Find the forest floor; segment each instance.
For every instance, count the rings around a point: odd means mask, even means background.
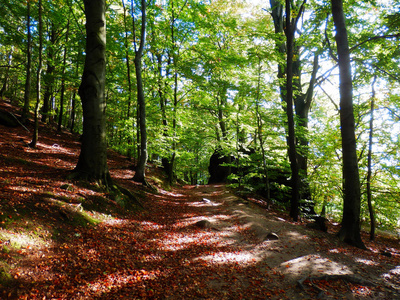
[[[370,242],[366,233],[362,234],[368,250],[361,250],[342,243],[335,236],[338,226],[330,223],[327,233],[305,227],[305,222],[291,222],[287,214],[273,208],[267,210],[260,199],[253,198],[243,199],[236,196],[224,185],[162,187],[162,170],[153,166],[148,169],[148,180],[157,190],[148,189],[133,182],[132,162],[110,150],[108,155],[110,171],[115,182],[133,192],[145,208],[139,208],[119,196],[108,193],[96,185],[66,179],[77,162],[80,146],[77,136],[66,132],[57,133],[51,126],[40,126],[38,148],[32,149],[27,146],[31,139],[32,126],[11,128],[0,125],[0,299],[285,299],[400,299],[400,251],[398,239],[378,235],[376,241]],[[0,101],[0,108],[16,112],[10,105]]]

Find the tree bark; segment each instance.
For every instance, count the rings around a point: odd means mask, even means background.
[[[38,4],[39,16],[38,24],[39,30],[39,37],[38,62],[36,89],[37,96],[34,114],[34,129],[32,141],[29,144],[30,147],[35,148],[38,140],[39,120],[39,108],[41,96],[41,85],[42,63],[43,40],[43,35],[42,6],[42,0],[39,0]]]
[[[28,0],[27,3],[27,47],[26,51],[27,59],[26,74],[25,83],[24,100],[24,104],[23,109],[21,115],[21,121],[23,124],[27,122],[28,117],[29,113],[30,91],[31,87],[31,64],[32,56],[31,45],[32,41],[31,32],[31,7],[30,0]]]
[[[146,117],[145,100],[142,77],[142,59],[144,46],[145,42],[146,26],[146,0],[141,0],[141,8],[142,16],[141,31],[140,44],[138,49],[135,49],[135,58],[134,60],[136,76],[137,87],[138,109],[139,110],[138,114],[140,121],[140,155],[139,160],[133,180],[137,182],[146,183],[145,178],[145,168],[147,161],[148,156],[147,149],[147,136]]]
[[[84,4],[86,19],[86,55],[84,69],[81,84],[79,88],[79,96],[81,97],[83,113],[83,133],[81,151],[75,171],[82,178],[96,181],[107,186],[111,180],[107,163],[107,150],[105,112],[106,108],[105,91],[106,49],[106,20],[105,16],[106,4],[105,0],[84,0]]]
[[[47,49],[47,67],[45,77],[44,75],[45,81],[45,89],[43,99],[43,105],[41,111],[42,116],[41,117],[41,121],[45,123],[52,120],[52,115],[50,102],[53,95],[53,89],[55,76],[54,75],[55,67],[54,63],[55,51],[54,49],[56,40],[56,34],[55,25],[52,21],[51,26],[51,30],[49,34],[49,40],[50,44]]]
[[[127,114],[126,118],[129,119],[131,115],[132,90],[131,69],[130,57],[129,50],[129,46],[128,31],[126,15],[127,9],[125,5],[125,0],[122,0],[123,12],[123,17],[125,36],[124,42],[125,52],[126,65],[127,71],[128,96]],[[134,151],[132,151],[132,144],[135,144],[131,141],[134,138],[128,137],[128,144],[127,155],[130,161],[130,158],[131,160]]]
[[[7,52],[7,65],[5,73],[5,75],[2,87],[0,91],[0,98],[3,98],[5,91],[7,90],[9,78],[9,72],[12,65],[13,53],[12,54],[13,47],[8,54]]]
[[[300,185],[300,181],[297,158],[296,141],[294,120],[293,111],[293,48],[294,30],[297,23],[292,23],[291,18],[290,0],[286,0],[286,24],[287,52],[286,97],[286,112],[288,120],[288,138],[289,156],[291,168],[291,187],[292,185],[290,215],[294,221],[297,221],[299,216],[299,207],[300,193],[299,189]]]
[[[371,110],[370,108],[370,125],[369,140],[368,155],[367,188],[367,200],[370,218],[370,239],[372,242],[375,238],[375,233],[376,225],[375,214],[374,209],[372,203],[371,180],[372,174],[372,157],[373,135],[373,130],[374,130],[373,126],[374,116],[375,94],[375,90],[374,85],[376,81],[376,77],[375,75],[372,85]]]
[[[262,131],[262,118],[260,112],[260,88],[262,72],[261,63],[261,58],[260,56],[258,57],[259,61],[258,77],[257,84],[256,108],[257,128],[257,134],[260,145],[261,152],[262,156],[263,169],[264,173],[264,181],[268,205],[270,205],[271,201],[270,193],[270,189],[269,174],[267,165],[266,160],[266,151],[265,151],[263,138]]]
[[[355,128],[352,93],[353,89],[352,84],[350,57],[345,19],[342,0],[331,0],[332,6],[332,11],[336,32],[336,39],[338,55],[339,73],[340,107],[340,117],[342,144],[343,166],[343,192],[344,196],[343,215],[341,226],[338,236],[342,241],[360,248],[365,249],[360,233],[360,203],[361,203],[359,174],[355,134]]]
[[[57,131],[60,132],[62,128],[63,118],[64,107],[65,87],[65,72],[66,68],[67,52],[67,46],[69,38],[69,20],[68,20],[66,29],[66,33],[64,49],[63,60],[62,74],[61,85],[60,107],[59,111],[58,126]]]

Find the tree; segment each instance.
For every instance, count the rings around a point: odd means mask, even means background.
[[[375,87],[374,87],[376,80],[376,76],[375,76],[372,83],[372,91],[371,100],[370,113],[369,136],[368,147],[367,178],[367,201],[370,219],[370,240],[375,240],[375,235],[376,223],[374,209],[372,203],[371,181],[372,173],[372,168],[373,134],[373,129],[375,102]]]
[[[32,40],[31,36],[31,7],[30,0],[28,0],[27,3],[27,17],[26,15],[27,21],[26,27],[27,29],[27,37],[26,48],[27,46],[26,53],[27,57],[26,72],[25,83],[24,100],[24,104],[23,109],[21,115],[21,120],[23,124],[27,121],[29,112],[30,91],[31,87],[31,64],[32,57],[31,44]]]
[[[69,33],[70,23],[68,19],[65,36],[65,43],[63,57],[63,61],[61,79],[61,90],[60,105],[58,121],[57,131],[60,132],[62,127],[62,123],[64,110],[64,101],[66,80],[65,79],[65,72],[67,60],[67,46],[69,37]]]
[[[45,84],[43,100],[43,105],[41,109],[41,121],[45,123],[52,119],[52,113],[51,100],[54,93],[55,76],[54,75],[56,69],[55,62],[55,54],[56,56],[55,50],[58,32],[57,31],[55,22],[51,21],[49,26],[51,27],[48,33],[48,38],[47,38],[49,42],[46,49],[47,55],[47,66],[44,78],[45,78]]]
[[[139,182],[145,183],[145,169],[148,156],[147,147],[147,137],[145,97],[144,94],[142,74],[142,61],[143,51],[145,43],[146,25],[146,7],[147,5],[145,0],[141,0],[141,9],[142,17],[140,35],[140,43],[138,47],[137,47],[135,38],[135,56],[134,60],[136,76],[137,87],[138,109],[138,113],[140,128],[140,153],[139,160],[133,180]]]
[[[276,45],[277,53],[281,55],[286,51],[286,67],[281,61],[278,65],[278,79],[282,80],[286,77],[285,83],[281,82],[280,87],[281,97],[284,102],[285,100],[285,108],[287,119],[287,137],[288,151],[291,168],[291,184],[292,188],[290,212],[290,216],[297,222],[299,214],[300,190],[300,184],[298,156],[296,145],[295,123],[293,113],[293,67],[294,45],[294,36],[297,26],[298,21],[302,14],[304,9],[305,1],[300,5],[296,14],[292,13],[292,1],[286,0],[285,6],[286,22],[284,27],[283,6],[279,1],[270,0],[272,10],[272,14],[274,22],[276,35],[285,32],[286,38],[286,48],[283,41],[278,39]],[[295,15],[294,19],[291,15]]]
[[[86,20],[86,55],[81,84],[79,88],[79,96],[81,97],[83,112],[83,132],[81,150],[75,171],[79,176],[89,180],[95,180],[107,186],[111,181],[107,163],[107,150],[105,114],[106,107],[105,94],[106,44],[106,21],[105,16],[106,4],[105,0],[84,0],[84,5]]]
[[[338,54],[339,74],[340,106],[340,116],[343,162],[343,189],[344,197],[343,214],[341,228],[338,234],[339,238],[344,241],[359,248],[366,249],[362,241],[360,233],[360,205],[361,201],[357,151],[356,147],[354,115],[352,93],[353,95],[350,57],[345,19],[342,0],[331,0],[332,6],[332,14],[336,31],[336,41]]]
[[[38,140],[39,120],[39,108],[41,96],[41,85],[42,65],[43,61],[42,57],[43,43],[43,23],[42,12],[43,8],[42,4],[42,0],[39,0],[38,7],[39,23],[38,21],[39,31],[39,37],[38,60],[38,64],[36,80],[36,101],[34,115],[34,130],[32,140],[29,144],[30,147],[35,148]]]

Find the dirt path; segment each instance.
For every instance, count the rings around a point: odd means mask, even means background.
[[[292,299],[313,299],[319,294],[327,299],[351,299],[355,298],[366,299],[393,299],[400,296],[394,290],[399,288],[398,282],[400,267],[396,265],[396,261],[369,251],[361,251],[343,244],[330,234],[317,231],[288,222],[273,211],[268,211],[253,203],[234,196],[221,185],[215,185],[195,188],[186,186],[187,193],[192,199],[192,205],[203,207],[206,212],[201,216],[197,216],[193,221],[202,219],[210,221],[210,226],[219,241],[233,246],[236,250],[228,254],[224,252],[217,251],[212,255],[205,257],[207,263],[213,266],[218,265],[229,265],[237,263],[241,266],[242,270],[235,275],[240,283],[236,288],[239,290],[248,289],[243,295],[245,299],[261,298]],[[230,284],[221,278],[217,281],[211,281],[208,285],[218,289],[226,286],[231,293],[234,287]],[[307,278],[320,278],[327,275],[324,280],[315,280],[315,285],[307,280],[302,286],[306,290],[301,290],[298,283]],[[251,270],[249,274],[244,265]],[[384,286],[392,287],[387,291]],[[353,284],[359,280],[361,284]],[[374,286],[367,287],[368,283]]]

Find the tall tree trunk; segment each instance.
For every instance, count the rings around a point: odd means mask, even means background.
[[[267,165],[266,160],[266,151],[265,151],[263,138],[262,131],[262,120],[259,107],[260,107],[260,89],[262,72],[261,67],[261,57],[259,57],[259,67],[257,87],[256,106],[257,128],[257,134],[260,145],[261,152],[262,156],[262,160],[264,173],[264,181],[268,205],[270,205],[271,201],[270,194],[270,189],[269,174]]]
[[[50,44],[47,49],[47,64],[46,75],[44,76],[45,80],[45,89],[43,99],[43,105],[41,111],[42,116],[41,121],[45,123],[52,119],[51,114],[51,107],[50,102],[53,95],[54,77],[55,66],[54,64],[55,48],[54,50],[56,39],[56,32],[54,23],[52,21],[51,26],[51,30],[49,34],[49,38]]]
[[[131,115],[132,90],[131,69],[129,50],[128,31],[127,25],[126,14],[127,9],[125,5],[125,0],[122,0],[123,10],[123,17],[124,23],[125,37],[124,41],[125,53],[126,65],[127,71],[128,93],[128,97],[127,114],[126,118],[129,119]],[[131,137],[128,137],[128,146],[127,155],[130,160],[132,157],[132,153],[131,149],[132,141]]]
[[[31,68],[32,62],[31,64],[32,56],[31,45],[32,41],[31,32],[31,6],[30,1],[32,0],[28,0],[27,3],[27,42],[26,47],[27,45],[26,53],[27,57],[26,74],[25,83],[24,100],[24,104],[23,109],[21,115],[21,121],[22,123],[26,123],[28,118],[29,112],[30,93],[31,85]]]
[[[69,124],[69,129],[71,133],[74,133],[75,122],[76,114],[76,97],[77,91],[76,87],[74,87],[73,92],[71,99],[71,108]],[[78,52],[75,69],[76,78],[77,77],[79,73],[80,57],[80,53]]]
[[[107,150],[105,112],[106,108],[105,90],[106,52],[106,20],[105,16],[106,6],[105,0],[84,0],[84,4],[86,19],[86,55],[84,69],[81,84],[79,88],[79,94],[81,98],[83,111],[83,135],[80,156],[75,170],[80,177],[90,180],[95,180],[107,186],[111,180],[107,163]]]
[[[367,187],[367,199],[370,218],[370,239],[372,242],[375,238],[376,223],[374,209],[372,203],[371,181],[372,173],[372,157],[373,135],[373,128],[374,114],[375,94],[375,90],[374,86],[376,81],[376,77],[375,75],[372,85],[371,107],[370,114],[370,126],[369,139],[368,156]]]
[[[57,131],[60,132],[62,127],[64,109],[65,85],[65,72],[66,66],[67,52],[67,48],[69,36],[69,21],[68,19],[66,30],[65,43],[64,47],[63,62],[62,70],[61,87],[60,105],[58,122],[58,126]]]
[[[292,19],[291,6],[292,1],[285,1],[286,13],[286,18],[284,16],[282,3],[280,1],[270,0],[275,31],[277,35],[276,48],[277,53],[283,57],[286,52],[286,64],[282,62],[278,63],[278,77],[280,88],[280,94],[287,117],[287,137],[288,153],[291,167],[292,191],[290,214],[294,221],[298,219],[299,212],[300,192],[301,184],[299,172],[299,165],[298,161],[299,156],[296,147],[296,141],[295,126],[293,112],[293,70],[297,70],[293,62],[294,48],[294,35],[297,25],[298,20],[303,13],[304,7],[306,1],[304,0],[299,8],[299,11],[296,17]],[[282,36],[285,33],[286,37],[286,46]]]
[[[302,93],[301,78],[301,63],[299,59],[293,62],[293,74],[296,79],[294,79],[294,85],[297,92],[294,96],[295,113],[297,118],[296,144],[299,146],[297,150],[297,158],[299,171],[300,185],[300,198],[309,202],[306,206],[310,211],[308,212],[314,215],[314,204],[311,199],[311,193],[308,181],[308,149],[309,143],[307,135],[308,131],[308,121],[309,113],[312,101],[318,68],[319,55],[318,50],[314,55],[313,69],[308,87],[306,93]],[[296,47],[295,57],[301,57],[297,46]]]
[[[43,7],[42,6],[42,0],[39,0],[38,6],[39,14],[39,20],[38,24],[39,30],[39,37],[38,62],[36,90],[37,96],[34,114],[34,129],[33,136],[32,140],[29,145],[30,147],[35,148],[38,140],[39,116],[38,117],[39,112],[39,108],[41,96],[41,85],[42,63],[43,40],[43,30],[42,11]]]
[[[344,195],[343,216],[340,230],[338,234],[339,238],[347,243],[363,249],[365,249],[360,233],[360,205],[361,201],[360,190],[360,184],[357,155],[355,133],[355,126],[353,109],[351,68],[350,57],[345,19],[342,0],[331,0],[332,6],[332,11],[336,32],[336,39],[338,55],[339,71],[340,107],[340,117],[342,144],[343,162],[343,187]]]
[[[291,15],[291,0],[286,0],[286,24],[287,52],[286,97],[286,111],[288,122],[288,138],[289,156],[291,168],[291,180],[292,192],[290,214],[294,221],[298,220],[299,213],[300,187],[300,182],[297,158],[296,143],[295,128],[293,112],[293,43],[295,27],[296,24],[292,24]]]
[[[145,176],[145,169],[148,156],[147,149],[147,137],[146,116],[145,101],[143,85],[142,76],[142,59],[144,46],[145,42],[146,26],[146,0],[141,0],[141,6],[142,18],[141,29],[140,44],[137,50],[135,44],[135,57],[134,61],[136,74],[137,88],[138,106],[140,122],[140,155],[139,160],[133,180],[137,182],[146,183]]]
[[[69,119],[69,131],[72,133],[74,133],[75,122],[76,108],[76,92],[74,89],[74,91],[71,95],[71,100],[70,98],[71,104],[71,109]]]
[[[280,57],[278,64],[278,72],[277,77],[279,82],[280,94],[282,101],[284,102],[286,98],[285,94],[286,88],[284,80],[286,71],[286,65],[283,61],[284,56],[286,52],[286,47],[284,39],[283,40],[284,34],[284,17],[283,10],[284,6],[280,1],[270,0],[270,3],[272,11],[271,13],[273,18],[274,25],[276,37],[276,51]]]

